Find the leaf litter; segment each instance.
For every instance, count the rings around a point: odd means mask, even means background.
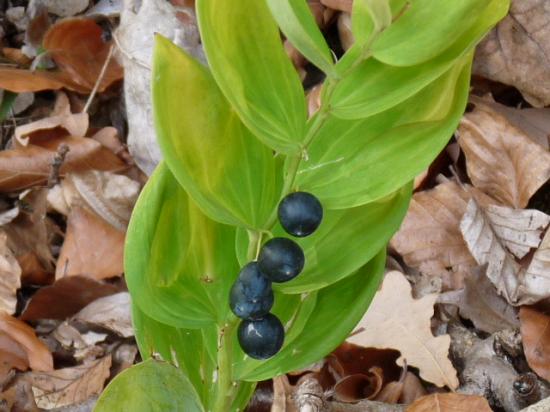
[[[543,0],[514,1],[511,12],[477,49],[474,71],[482,82],[474,80],[469,109],[449,145],[429,169],[420,175],[405,221],[390,243],[390,259],[400,272],[388,271],[371,307],[350,339],[316,364],[260,384],[247,411],[357,410],[404,411],[519,410],[550,396],[548,364],[550,341],[547,331],[550,290],[550,236],[547,200],[550,174],[548,91],[546,86],[548,52],[543,40],[550,13]],[[8,36],[1,53],[9,64],[0,68],[0,87],[19,93],[17,108],[13,103],[3,124],[0,160],[0,334],[0,398],[11,408],[31,411],[76,406],[91,410],[106,381],[139,359],[130,321],[130,302],[123,278],[122,253],[126,226],[141,186],[160,159],[152,127],[148,77],[153,30],[164,33],[204,61],[191,1],[147,1],[138,9],[123,8],[121,2],[72,0],[68,2],[47,0],[9,9],[6,14],[19,36]],[[351,0],[309,0],[316,22],[336,46],[346,50],[351,41]],[[310,112],[317,109],[320,89],[308,63],[288,41],[285,47],[308,87]],[[128,125],[105,123],[99,108],[124,94]],[[113,19],[120,15],[122,24],[113,32]],[[121,89],[124,66],[125,84]]]

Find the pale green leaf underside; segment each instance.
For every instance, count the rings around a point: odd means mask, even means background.
[[[158,361],[150,359],[123,371],[109,384],[103,392],[94,409],[95,412],[164,412],[168,411],[203,412],[204,410],[192,385],[183,371],[166,362]]]
[[[222,223],[262,229],[280,195],[282,176],[280,160],[273,157],[272,151],[255,138],[241,122],[222,94],[208,70],[167,39],[157,35],[154,53],[152,94],[153,98],[155,122],[158,138],[166,162],[174,175],[203,211],[211,218]]]
[[[333,58],[330,50],[310,10],[306,0],[267,0],[268,5],[274,18],[287,38],[310,62],[329,75],[333,73]]]
[[[241,0],[237,1],[217,0],[198,0],[196,4],[197,14],[201,37],[212,73],[222,91],[247,127],[266,144],[277,151],[289,154],[298,152],[304,135],[307,114],[305,98],[299,77],[284,51],[278,28],[264,0]]]

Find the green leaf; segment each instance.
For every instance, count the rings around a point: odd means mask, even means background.
[[[331,116],[307,151],[309,159],[301,163],[295,184],[298,189],[312,192],[318,197],[326,208],[339,209],[358,206],[384,197],[401,187],[427,168],[451,137],[463,113],[468,94],[471,55],[456,65],[450,71],[416,95],[388,111],[360,120],[343,120]]]
[[[207,326],[211,323],[225,318],[229,310],[227,305],[219,302],[227,302],[230,285],[239,271],[234,252],[235,231],[232,227],[219,224],[207,218],[189,198],[165,165],[161,163],[144,188],[136,204],[128,230],[125,251],[125,273],[128,287],[136,304],[149,316],[161,322],[180,328],[197,328]]]
[[[156,36],[154,56],[152,89],[155,123],[159,142],[168,166],[177,179],[197,204],[209,217],[222,223],[255,228],[260,228],[264,225],[280,196],[282,181],[281,162],[273,156],[272,151],[257,140],[241,122],[222,94],[208,70],[168,40],[160,36]]]
[[[340,210],[326,210],[323,221],[314,236],[296,240],[305,252],[306,262],[303,272],[292,281],[275,285],[276,289],[285,293],[301,293],[319,289],[330,285],[352,274],[369,261],[383,248],[398,229],[407,210],[412,191],[412,184],[407,184],[396,192],[385,198],[358,207]],[[284,236],[284,231],[279,226],[275,231],[275,236]]]
[[[94,409],[95,412],[121,412],[125,411],[140,412],[160,412],[171,411],[200,412],[204,411],[197,394],[183,371],[168,363],[150,359],[123,371],[107,386],[98,401]]]
[[[272,358],[266,361],[256,361],[245,356],[242,352],[235,365],[235,372],[238,379],[249,381],[259,381],[294,370],[302,368],[322,358],[339,345],[350,333],[366,311],[377,289],[382,276],[385,263],[385,247],[377,256],[355,274],[317,292],[316,305],[304,326],[302,332],[290,342],[286,342],[280,352]]]
[[[413,0],[401,16],[377,38],[372,47],[372,55],[377,59],[388,64],[398,66],[408,66],[421,63],[437,56],[464,33],[470,30],[476,25],[478,16],[486,9],[491,2],[490,0],[463,0],[459,1],[453,0]],[[507,0],[497,0],[501,3],[506,3]]]
[[[278,28],[264,0],[242,0],[238,1],[216,0],[197,0],[196,7],[201,37],[211,70],[219,86],[245,124],[260,139],[274,150],[288,154],[298,153],[301,149],[301,142],[304,137],[307,114],[305,98],[299,77],[284,51]]]
[[[473,28],[465,33],[437,57],[422,64],[406,67],[401,67],[385,64],[373,58],[365,60],[354,70],[340,81],[331,96],[331,113],[337,117],[349,119],[359,119],[382,112],[402,102],[415,94],[446,72],[463,56],[471,50],[479,41],[503,16],[506,12],[506,8],[502,6],[503,2],[499,0],[495,2],[481,14]]]
[[[274,18],[289,41],[312,63],[327,74],[331,76],[334,72],[333,58],[330,50],[311,12],[306,0],[267,0],[268,5]]]
[[[12,92],[7,90],[3,90],[2,101],[1,99],[0,108],[0,122],[4,121],[7,117],[14,103],[17,96],[17,93]]]
[[[389,26],[392,21],[392,12],[389,0],[354,0],[352,12],[352,32],[356,43],[363,45],[368,43],[372,35],[379,33]]]

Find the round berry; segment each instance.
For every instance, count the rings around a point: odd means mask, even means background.
[[[263,245],[258,258],[258,264],[261,271],[264,274],[273,282],[285,282],[290,280],[297,276],[302,271],[305,260],[304,254],[300,246],[291,239],[278,237],[270,240]]]
[[[321,204],[315,196],[306,192],[294,192],[283,198],[278,207],[278,215],[280,223],[287,233],[297,237],[304,237],[309,235],[317,229],[321,222],[323,215],[323,209]]]
[[[253,320],[245,320],[241,322],[238,328],[238,341],[243,351],[249,356],[255,359],[264,360],[269,358],[276,354],[283,345],[284,337],[284,329],[282,324],[278,318],[269,312],[264,318]]]
[[[237,279],[233,285],[230,292],[230,308],[237,317],[244,319],[250,319],[259,318],[267,314],[273,305],[274,297],[270,280],[262,274],[256,262],[251,262],[242,268]]]

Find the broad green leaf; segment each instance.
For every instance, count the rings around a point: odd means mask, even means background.
[[[274,18],[289,41],[312,63],[327,74],[331,75],[334,72],[333,59],[331,52],[311,12],[306,0],[267,0],[268,5]]]
[[[173,174],[201,209],[211,218],[222,223],[258,228],[264,225],[280,196],[282,174],[279,160],[274,157],[272,151],[257,140],[241,122],[224,97],[207,69],[165,38],[157,35],[154,54],[152,90],[155,122],[159,143],[166,161]]]
[[[507,8],[503,6],[502,0],[494,0],[478,18],[476,24],[453,43],[440,55],[422,64],[406,67],[401,67],[385,64],[373,58],[365,60],[352,72],[340,81],[331,96],[331,113],[338,117],[349,119],[359,119],[382,112],[402,102],[415,94],[449,70],[456,61],[470,51],[480,40],[505,14]]]
[[[307,113],[304,93],[298,75],[284,51],[278,28],[264,0],[241,0],[237,1],[217,0],[197,0],[196,7],[201,37],[212,73],[222,91],[247,127],[260,139],[274,150],[288,154],[299,153],[304,136]]]
[[[486,8],[491,0],[411,0],[409,6],[397,20],[378,37],[372,47],[372,55],[377,59],[387,64],[399,66],[408,66],[418,64],[433,58],[439,54],[477,23],[477,18]],[[508,0],[499,0],[503,3]]]
[[[138,412],[160,412],[171,411],[200,412],[204,411],[198,396],[190,382],[182,370],[166,362],[149,359],[122,372],[105,388],[94,409],[95,412],[123,412],[127,411]]]
[[[385,263],[385,247],[377,256],[355,274],[317,292],[317,298],[315,307],[304,326],[301,334],[290,342],[286,342],[280,352],[272,358],[266,361],[256,361],[245,356],[242,352],[234,366],[237,379],[249,381],[259,381],[294,370],[302,368],[322,358],[339,345],[350,333],[366,311],[377,289],[382,276]]]
[[[372,36],[378,34],[390,25],[392,21],[392,12],[389,0],[354,0],[352,12],[352,32],[356,43],[362,44],[367,44]]]
[[[144,188],[136,204],[128,230],[125,251],[125,271],[127,284],[134,300],[141,310],[158,321],[182,328],[199,328],[224,319],[229,309],[225,304],[231,283],[238,273],[238,267],[234,252],[235,231],[231,227],[219,224],[207,218],[189,198],[165,164],[161,163]]]
[[[463,59],[468,62],[466,66],[461,62],[439,79],[416,95],[390,110],[362,120],[344,120],[333,117],[328,120],[308,150],[309,159],[300,165],[295,184],[296,188],[314,193],[326,208],[338,209],[359,206],[386,196],[413,179],[416,175],[425,170],[451,137],[464,111],[468,93],[471,54]]]

